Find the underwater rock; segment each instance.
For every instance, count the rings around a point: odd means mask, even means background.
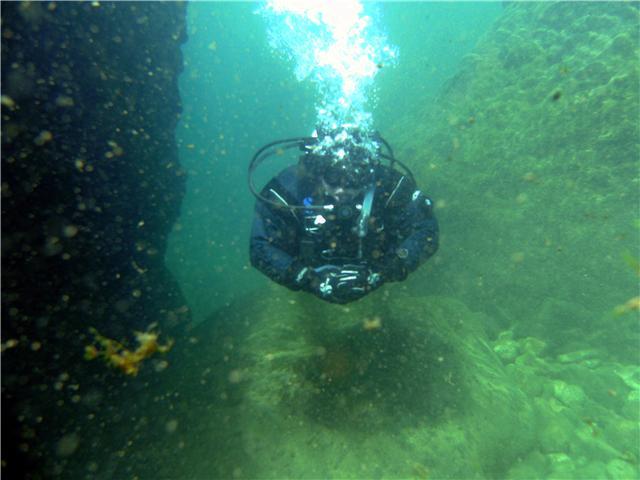
[[[540,429],[537,433],[538,437],[537,445],[541,452],[547,454],[556,452],[571,452],[571,446],[574,442],[573,432],[576,427],[576,423],[565,414],[567,408],[553,399],[545,400],[537,398],[535,402],[538,408],[537,410]]]
[[[637,391],[640,391],[640,366],[634,365],[616,365],[614,371],[615,374],[622,379],[627,386]]]
[[[626,479],[637,478],[638,473],[636,469],[626,461],[619,459],[614,459],[609,462],[606,466],[606,471],[608,478],[615,479]]]
[[[396,450],[399,442],[405,446],[394,453],[393,458],[383,452],[384,462],[380,475],[412,476],[411,467],[417,458],[434,476],[451,475],[467,478],[472,472],[505,472],[516,458],[526,452],[535,436],[533,408],[527,397],[511,380],[511,376],[493,350],[483,330],[482,315],[476,315],[459,302],[445,297],[412,297],[397,289],[388,297],[382,291],[354,304],[344,307],[321,303],[303,294],[295,295],[274,285],[271,295],[260,300],[261,311],[237,312],[240,317],[253,319],[247,338],[238,340],[247,363],[243,405],[242,429],[251,447],[251,464],[270,466],[253,473],[257,476],[291,477],[296,475],[294,466],[271,459],[276,447],[284,459],[295,455],[297,465],[303,464],[308,453],[297,446],[312,441],[317,444],[313,462],[327,467],[313,472],[320,477],[341,476],[331,457],[337,454],[329,445],[362,432],[368,432],[358,445],[350,445],[349,451],[339,453],[346,463],[371,456],[368,451]],[[283,439],[275,445],[272,437],[263,428],[266,423],[274,431],[286,431],[296,441]],[[379,321],[379,328],[367,330],[365,320],[375,316]],[[371,476],[376,469],[370,464],[361,476]]]
[[[82,393],[95,387],[105,391],[105,403],[112,394],[109,373],[83,361],[81,352],[91,326],[114,338],[127,339],[156,321],[165,334],[171,329],[182,330],[190,317],[178,285],[163,263],[167,237],[179,213],[186,179],[179,165],[175,129],[181,108],[177,80],[183,67],[180,45],[185,39],[185,4],[174,3],[96,2],[12,2],[2,5],[2,318],[3,338],[19,340],[19,347],[2,354],[2,424],[9,439],[5,444],[20,451],[3,451],[3,475],[25,479],[41,458],[51,462],[51,448],[44,443],[73,432],[78,407],[69,398],[67,388],[50,388],[61,374]],[[24,452],[30,456],[20,474],[12,474]],[[81,442],[73,456],[81,455],[89,442]],[[48,465],[45,477],[62,469]]]
[[[551,469],[552,476],[560,478],[571,478],[574,476],[575,466],[573,462],[569,456],[563,453],[552,453],[547,455]]]
[[[440,197],[446,204],[447,240],[450,250],[438,253],[444,267],[438,270],[438,279],[453,287],[468,303],[490,312],[496,303],[514,323],[503,327],[513,330],[516,338],[531,336],[545,340],[552,351],[570,339],[580,343],[595,330],[607,329],[602,314],[620,302],[619,291],[635,292],[638,279],[626,274],[618,252],[633,251],[638,242],[635,213],[627,205],[638,203],[637,185],[625,179],[637,177],[638,142],[637,119],[640,114],[637,27],[639,19],[637,6],[627,2],[576,4],[557,2],[519,2],[509,7],[460,65],[458,73],[434,102],[426,102],[421,116],[412,116],[397,122],[387,135],[402,148],[432,160],[412,164],[415,175],[438,187]],[[612,329],[609,344],[622,346],[611,353],[621,358],[634,358],[638,338],[630,342],[625,329]],[[619,232],[613,240],[605,225]],[[473,125],[457,120],[474,117]],[[510,252],[522,252],[524,256],[513,257]],[[493,235],[483,234],[489,226]],[[611,255],[600,255],[606,249]]]
[[[530,353],[534,355],[539,355],[543,352],[547,345],[544,341],[538,338],[532,337],[528,337],[521,340],[523,350]]]
[[[510,363],[517,360],[521,365],[530,362],[536,362],[537,357],[542,353],[547,346],[545,342],[537,338],[531,337],[524,338],[517,340],[513,340],[513,331],[504,331],[499,334],[497,339],[494,344],[493,351],[506,363]]]
[[[586,397],[582,388],[576,385],[571,385],[559,380],[553,381],[553,389],[555,397],[568,407],[578,407],[585,401]]]
[[[562,363],[571,363],[580,362],[588,359],[592,359],[601,355],[599,351],[595,349],[585,349],[577,351],[558,355],[557,360]]]
[[[640,422],[640,390],[631,390],[627,396],[623,407],[622,414],[628,418],[632,419],[637,422]]]
[[[513,340],[513,332],[509,331],[501,333],[495,343],[493,349],[496,354],[506,363],[513,362],[520,353],[520,344]]]

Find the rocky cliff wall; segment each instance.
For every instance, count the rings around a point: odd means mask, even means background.
[[[512,2],[463,63],[459,72],[450,80],[435,104],[425,102],[422,115],[405,118],[389,136],[399,158],[407,160],[424,186],[434,197],[442,232],[441,247],[436,257],[418,272],[423,281],[410,282],[409,288],[452,294],[504,321],[504,326],[518,324],[522,334],[546,336],[556,347],[585,339],[585,332],[612,332],[609,322],[615,322],[617,331],[631,331],[633,315],[612,321],[612,309],[637,293],[637,275],[625,259],[638,256],[638,177],[640,100],[639,95],[640,73],[638,39],[640,19],[637,3]],[[616,354],[635,359],[637,337],[624,335],[606,340],[617,344]]]
[[[182,68],[181,43],[185,41],[185,5],[176,3],[118,2],[9,2],[2,7],[2,325],[3,441],[3,470],[17,472],[16,452],[31,456],[30,462],[47,455],[46,439],[55,438],[65,412],[74,406],[67,386],[74,385],[80,399],[88,383],[103,381],[102,374],[84,370],[83,347],[88,341],[88,327],[94,327],[106,335],[123,339],[155,322],[165,331],[178,329],[189,317],[181,292],[163,262],[167,236],[178,215],[186,181],[179,164],[174,132],[181,109],[177,81]]]

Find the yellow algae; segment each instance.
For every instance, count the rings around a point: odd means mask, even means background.
[[[92,344],[85,346],[85,351],[84,358],[88,360],[92,360],[99,357],[103,358],[107,364],[122,371],[124,374],[135,376],[139,371],[142,361],[150,357],[157,352],[161,353],[165,353],[169,351],[173,345],[173,340],[169,340],[166,344],[162,345],[158,344],[159,333],[153,331],[151,326],[147,331],[143,332],[135,331],[134,334],[138,347],[134,350],[129,349],[119,342],[101,335],[95,328],[89,328],[94,337],[94,342],[98,345]]]
[[[623,304],[619,305],[614,308],[614,314],[618,315],[622,315],[632,311],[636,311],[640,310],[640,296],[634,297],[629,300]]]
[[[366,330],[376,330],[381,328],[382,326],[382,321],[380,317],[378,316],[374,316],[374,317],[369,319],[367,318],[363,320],[363,329]]]

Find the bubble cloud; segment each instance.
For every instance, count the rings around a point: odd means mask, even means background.
[[[296,78],[300,81],[310,79],[317,87],[321,98],[316,106],[318,131],[332,132],[333,138],[324,143],[357,141],[350,133],[356,130],[366,135],[372,128],[372,116],[367,107],[374,78],[382,66],[393,65],[398,55],[397,49],[387,43],[386,37],[377,24],[378,12],[375,5],[368,4],[366,8],[372,12],[367,15],[361,2],[356,0],[271,0],[258,9],[267,22],[269,43],[272,49],[294,64]]]

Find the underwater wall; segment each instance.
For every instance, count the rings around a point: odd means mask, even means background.
[[[180,167],[174,133],[181,109],[177,79],[183,68],[180,46],[185,40],[185,5],[181,3],[115,2],[8,2],[2,5],[2,400],[3,474],[39,475],[38,461],[53,452],[46,441],[59,435],[66,415],[86,392],[89,383],[98,383],[108,393],[108,381],[95,374],[88,379],[82,355],[90,326],[114,338],[131,338],[133,330],[143,330],[156,321],[163,331],[179,328],[189,317],[183,297],[163,261],[168,233],[179,213],[186,178]],[[73,436],[63,442],[62,458],[77,446]],[[18,455],[31,466],[22,471]]]
[[[423,281],[411,282],[410,288],[427,287],[427,292],[452,293],[474,308],[492,313],[506,326],[515,326],[521,335],[539,335],[567,348],[572,341],[588,341],[592,334],[617,345],[612,355],[636,360],[637,328],[627,335],[634,317],[616,318],[610,312],[636,294],[638,278],[628,259],[638,258],[638,179],[640,98],[639,94],[638,3],[512,2],[464,61],[433,104],[424,100],[423,113],[396,123],[388,138],[396,147],[398,157],[406,160],[435,199],[442,230],[441,248],[432,262],[418,272]]]

